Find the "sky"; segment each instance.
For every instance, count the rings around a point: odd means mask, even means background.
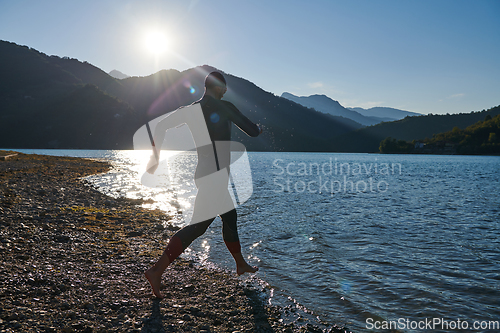
[[[500,104],[500,0],[393,0],[312,0],[306,1],[282,0],[88,0],[84,1],[30,0],[0,0],[0,39],[31,47],[49,55],[66,56],[90,63],[107,72],[115,69],[131,76],[148,76],[162,69],[176,69],[180,71],[207,64],[233,75],[247,79],[263,89],[277,95],[287,92],[300,96],[324,94],[347,107],[364,107],[386,106],[426,114],[441,114],[480,111]]]

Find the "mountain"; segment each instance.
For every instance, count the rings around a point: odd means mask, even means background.
[[[98,89],[97,85],[118,89],[120,84],[104,72],[90,64],[73,59],[48,56],[32,49],[7,42],[0,41],[0,146],[16,148],[84,148],[107,149],[124,149],[130,146],[128,136],[132,135],[137,123],[135,111],[128,104]]]
[[[121,149],[131,149],[133,133],[148,120],[198,100],[203,95],[205,75],[216,69],[209,66],[200,66],[181,72],[174,70],[164,70],[146,77],[130,77],[118,80],[91,64],[67,57],[49,56],[31,48],[0,40],[0,147],[9,148]],[[349,132],[359,127],[357,123],[313,110],[265,91],[247,80],[225,73],[228,84],[228,91],[225,97],[232,102],[253,121],[264,125],[265,131],[258,139],[248,137],[237,130],[233,131],[234,139],[243,142],[249,150],[274,151],[330,151],[335,137]]]
[[[333,116],[338,116],[350,119],[364,126],[368,126],[377,124],[383,121],[391,121],[395,119],[372,116],[366,116],[342,106],[339,102],[332,99],[325,95],[298,96],[285,92],[280,97],[286,98],[302,105]]]
[[[129,77],[129,76],[117,70],[113,70],[108,73],[111,77],[118,79],[124,79]]]
[[[426,138],[432,138],[434,134],[450,131],[455,127],[459,129],[463,129],[480,121],[485,119],[488,115],[492,117],[500,114],[500,105],[485,111],[476,112],[446,115],[427,115],[416,117],[409,116],[397,121],[383,123],[363,128],[338,136],[333,144],[333,151],[344,152],[378,152],[381,141],[388,137],[406,141],[419,140]]]
[[[353,111],[360,113],[362,115],[369,117],[375,117],[389,119],[389,121],[398,120],[405,118],[407,116],[419,116],[423,115],[418,113],[387,107],[375,107],[368,109],[357,107],[352,108],[347,108]]]

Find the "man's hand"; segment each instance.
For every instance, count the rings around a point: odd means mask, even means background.
[[[154,173],[158,167],[158,162],[155,157],[156,156],[152,155],[147,165],[146,169],[148,173],[153,174],[155,174]]]

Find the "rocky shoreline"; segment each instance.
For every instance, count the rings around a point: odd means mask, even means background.
[[[282,309],[264,303],[258,291],[242,284],[241,280],[225,271],[204,268],[189,261],[178,258],[164,274],[162,292],[166,297],[161,301],[152,297],[150,288],[142,273],[158,258],[175,229],[169,222],[170,217],[161,212],[139,208],[140,200],[109,198],[81,180],[84,176],[109,171],[110,164],[86,159],[20,154],[0,162],[0,250],[2,257],[0,268],[0,332],[346,332],[345,328],[333,326],[326,328],[309,323],[286,323],[281,319]],[[0,151],[0,156],[13,153]]]

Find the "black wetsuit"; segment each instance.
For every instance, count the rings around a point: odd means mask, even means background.
[[[228,167],[224,161],[230,161],[229,156],[219,156],[222,154],[230,154],[229,150],[222,151],[217,152],[215,142],[218,141],[230,141],[232,124],[233,123],[249,136],[255,137],[260,134],[260,128],[246,117],[231,103],[226,101],[218,100],[210,96],[204,96],[201,100],[195,103],[200,103],[210,137],[213,147],[205,147],[212,149],[216,159],[217,170]],[[204,234],[208,227],[216,217],[213,217],[204,221],[187,225],[178,231],[171,239],[165,250],[171,262],[181,254],[195,239]],[[223,238],[226,245],[231,253],[237,253],[241,252],[241,248],[237,230],[237,214],[235,208],[223,214],[220,214],[223,224]],[[202,153],[202,149],[198,149],[198,164],[205,162]],[[180,108],[177,112],[183,112]]]

